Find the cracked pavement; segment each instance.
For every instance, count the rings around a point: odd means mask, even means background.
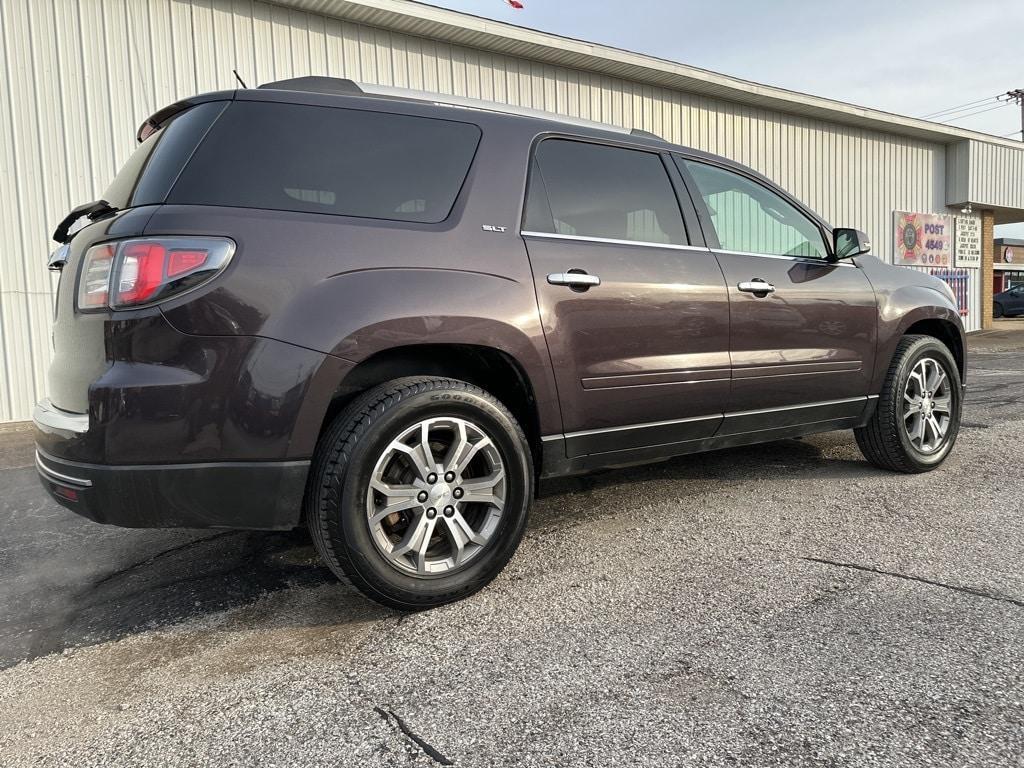
[[[835,766],[1024,765],[1024,453],[1024,319],[973,337],[964,424],[955,452],[940,471],[904,477],[874,470],[861,459],[850,433],[837,432],[550,483],[537,504],[520,551],[494,585],[467,601],[405,617],[370,603],[331,580],[302,534],[122,530],[82,521],[49,501],[35,480],[29,434],[0,426],[0,749],[1,765],[549,766],[554,765]]]

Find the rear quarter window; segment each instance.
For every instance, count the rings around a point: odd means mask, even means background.
[[[175,204],[198,204],[307,212],[435,224],[447,218],[466,177],[481,136],[478,126],[461,122],[359,110],[261,102],[235,102],[224,112],[194,155],[166,201]]]
[[[204,103],[187,109],[175,116],[138,146],[103,194],[102,199],[119,209],[143,205],[162,203],[193,152],[210,126],[225,107],[226,101]]]

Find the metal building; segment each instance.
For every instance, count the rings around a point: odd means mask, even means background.
[[[26,419],[45,388],[54,282],[44,267],[53,227],[73,205],[98,198],[134,146],[137,126],[156,109],[192,93],[236,87],[233,68],[252,84],[311,74],[481,98],[653,131],[669,140],[731,157],[763,172],[838,225],[854,226],[869,232],[881,257],[942,273],[957,284],[968,329],[978,329],[991,302],[992,224],[1024,220],[1024,148],[1017,142],[778,89],[626,51],[542,33],[402,0],[276,0],[275,4],[247,0],[0,0],[0,319],[0,422]],[[911,246],[922,225],[942,227],[944,248],[933,254]]]

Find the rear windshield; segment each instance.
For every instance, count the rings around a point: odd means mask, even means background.
[[[441,222],[448,216],[468,172],[481,135],[476,125],[443,120],[347,109],[261,102],[235,102],[225,111],[196,152],[166,201],[173,204],[198,204],[309,212],[426,223]]]
[[[208,102],[182,111],[138,146],[104,193],[102,199],[118,209],[163,202],[179,174],[207,130],[225,106],[227,102]]]

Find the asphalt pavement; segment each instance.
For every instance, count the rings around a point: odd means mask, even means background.
[[[964,426],[952,456],[940,470],[916,477],[884,473],[863,462],[848,431],[725,451],[547,484],[517,556],[493,585],[467,601],[409,616],[382,609],[332,581],[303,534],[124,530],[91,524],[49,502],[34,477],[30,433],[0,426],[0,765],[478,766],[671,765],[825,766],[1024,765],[1024,323],[1023,319],[972,337]]]

